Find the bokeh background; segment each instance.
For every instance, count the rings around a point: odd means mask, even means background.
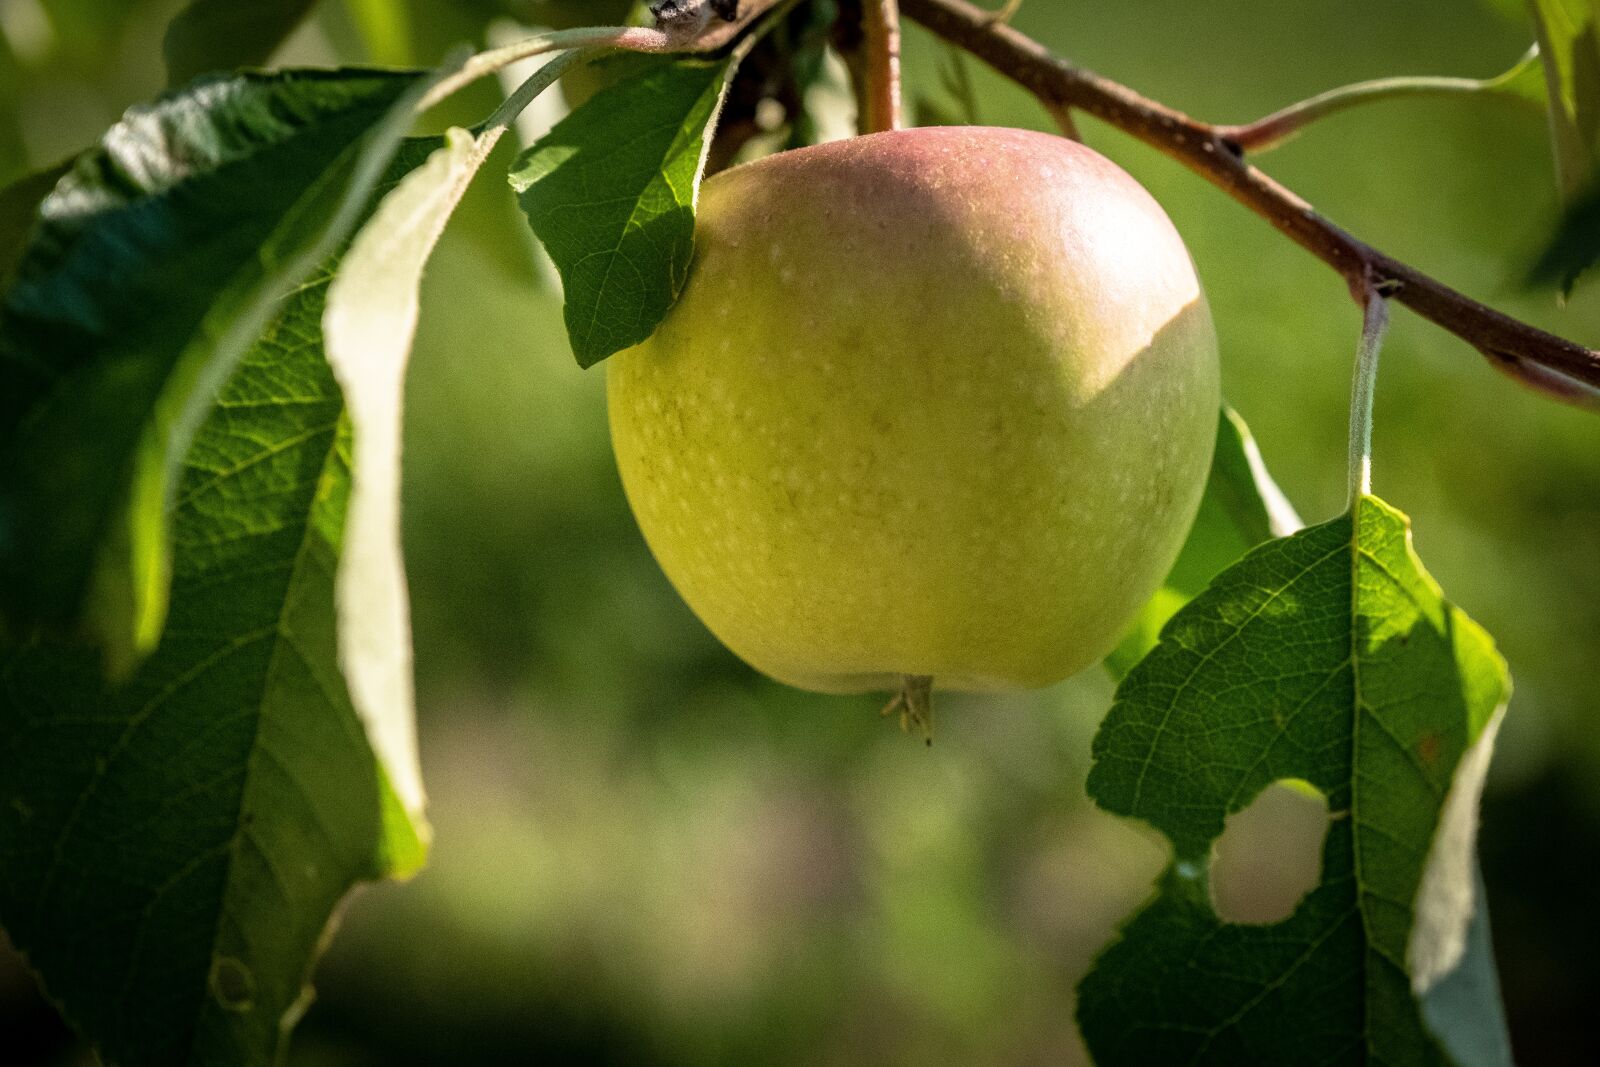
[[[429,869],[409,885],[367,888],[349,902],[291,1064],[1010,1065],[1082,1062],[1072,1018],[1072,987],[1165,861],[1162,841],[1095,810],[1082,793],[1090,739],[1112,690],[1096,672],[1035,695],[943,700],[938,743],[928,751],[877,719],[878,698],[842,699],[795,692],[754,676],[707,635],[657,571],[628,513],[606,441],[602,372],[580,372],[565,346],[557,289],[492,163],[440,247],[428,279],[409,398],[406,515],[423,749],[437,839]],[[1522,1064],[1600,1063],[1591,999],[1600,982],[1600,926],[1589,879],[1600,845],[1600,418],[1549,402],[1503,379],[1461,343],[1401,311],[1385,354],[1377,405],[1376,490],[1414,517],[1419,551],[1451,596],[1498,637],[1518,687],[1484,805],[1483,858],[1514,1045]],[[1061,52],[1198,116],[1238,122],[1344,81],[1398,73],[1488,75],[1512,65],[1532,36],[1516,0],[1027,0],[1016,24]],[[1265,167],[1347,227],[1475,295],[1568,336],[1600,342],[1600,284],[1580,289],[1567,307],[1518,283],[1558,213],[1543,121],[1536,111],[1493,99],[1388,103],[1329,120],[1265,159]],[[1333,274],[1186,171],[1114,131],[1086,123],[1085,136],[1155,192],[1188,240],[1215,307],[1229,396],[1253,426],[1269,465],[1308,521],[1342,507],[1348,378],[1360,317]],[[180,0],[0,0],[0,182],[85,147],[128,106],[160,90],[160,34]],[[327,0],[281,55],[285,63],[431,62],[451,48],[618,6],[599,0]],[[1282,915],[1314,874],[1321,812],[1280,790],[1235,820],[1214,887],[1221,907],[1241,919]],[[944,48],[913,27],[907,37],[908,92],[926,117],[974,111],[984,122],[1049,128],[1033,102],[972,64],[969,100]],[[0,1063],[90,1063],[0,940]],[[488,85],[446,117],[474,121],[496,103]]]

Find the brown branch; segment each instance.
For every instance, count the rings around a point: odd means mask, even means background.
[[[739,3],[737,17],[731,23],[717,18],[704,30],[698,34],[688,48],[697,52],[712,52],[717,51],[729,44],[747,28],[763,17],[778,4],[781,0],[743,0]]]
[[[1065,106],[1092,114],[1179,161],[1273,224],[1279,231],[1340,272],[1359,301],[1372,286],[1473,346],[1498,367],[1525,383],[1570,400],[1592,402],[1600,393],[1600,352],[1560,338],[1488,307],[1364,243],[1325,218],[1303,199],[1245,161],[1242,149],[1223,135],[1223,128],[1199,121],[1054,55],[1036,41],[992,19],[989,13],[963,0],[899,0],[906,14],[940,37],[967,50],[1038,97],[1054,113]]]

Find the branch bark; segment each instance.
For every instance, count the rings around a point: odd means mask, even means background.
[[[719,51],[773,9],[782,0],[743,0],[739,5],[736,19],[731,22],[716,20],[693,40],[687,50],[699,52]]]
[[[1592,403],[1600,396],[1600,352],[1558,337],[1492,309],[1358,239],[1318,213],[1309,203],[1247,162],[1242,147],[1226,138],[1225,127],[1205,123],[1143,96],[1125,86],[1054,56],[1042,45],[1006,25],[995,23],[989,13],[963,0],[900,0],[903,11],[935,34],[967,50],[1038,97],[1053,112],[1072,107],[1098,117],[1182,163],[1270,222],[1276,229],[1341,273],[1359,303],[1373,287],[1473,346],[1500,369],[1530,385],[1570,401]]]

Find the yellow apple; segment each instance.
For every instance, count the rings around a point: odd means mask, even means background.
[[[995,690],[1045,686],[1102,659],[1167,573],[1193,519],[1209,467],[1219,404],[1217,346],[1210,316],[1188,252],[1162,209],[1129,175],[1092,150],[1068,140],[1012,129],[957,127],[895,131],[771,156],[710,178],[700,193],[696,260],[681,300],[651,339],[612,358],[607,377],[613,447],[634,514],[664,572],[711,631],[754,668],[797,687],[829,692],[907,689]]]

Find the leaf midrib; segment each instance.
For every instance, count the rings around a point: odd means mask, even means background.
[[[235,829],[228,842],[222,892],[218,898],[214,926],[207,957],[206,975],[201,988],[188,1045],[192,1058],[199,1035],[198,1021],[208,1007],[210,976],[218,961],[223,920],[228,912],[228,902],[238,851],[246,830],[242,817],[254,776],[266,695],[278,673],[279,659],[286,646],[293,647],[292,635],[287,627],[287,617],[314,539],[315,524],[312,520],[312,514],[332,473],[339,451],[339,427],[344,407],[340,404],[341,418],[328,429],[329,442],[321,464],[315,490],[308,500],[303,531],[295,553],[292,567],[283,587],[284,593],[275,622],[268,634],[274,642],[263,678],[249,751],[245,764],[245,779],[239,794],[239,804],[233,815]],[[275,1025],[272,1030],[275,1041],[281,1037],[281,1029]]]

